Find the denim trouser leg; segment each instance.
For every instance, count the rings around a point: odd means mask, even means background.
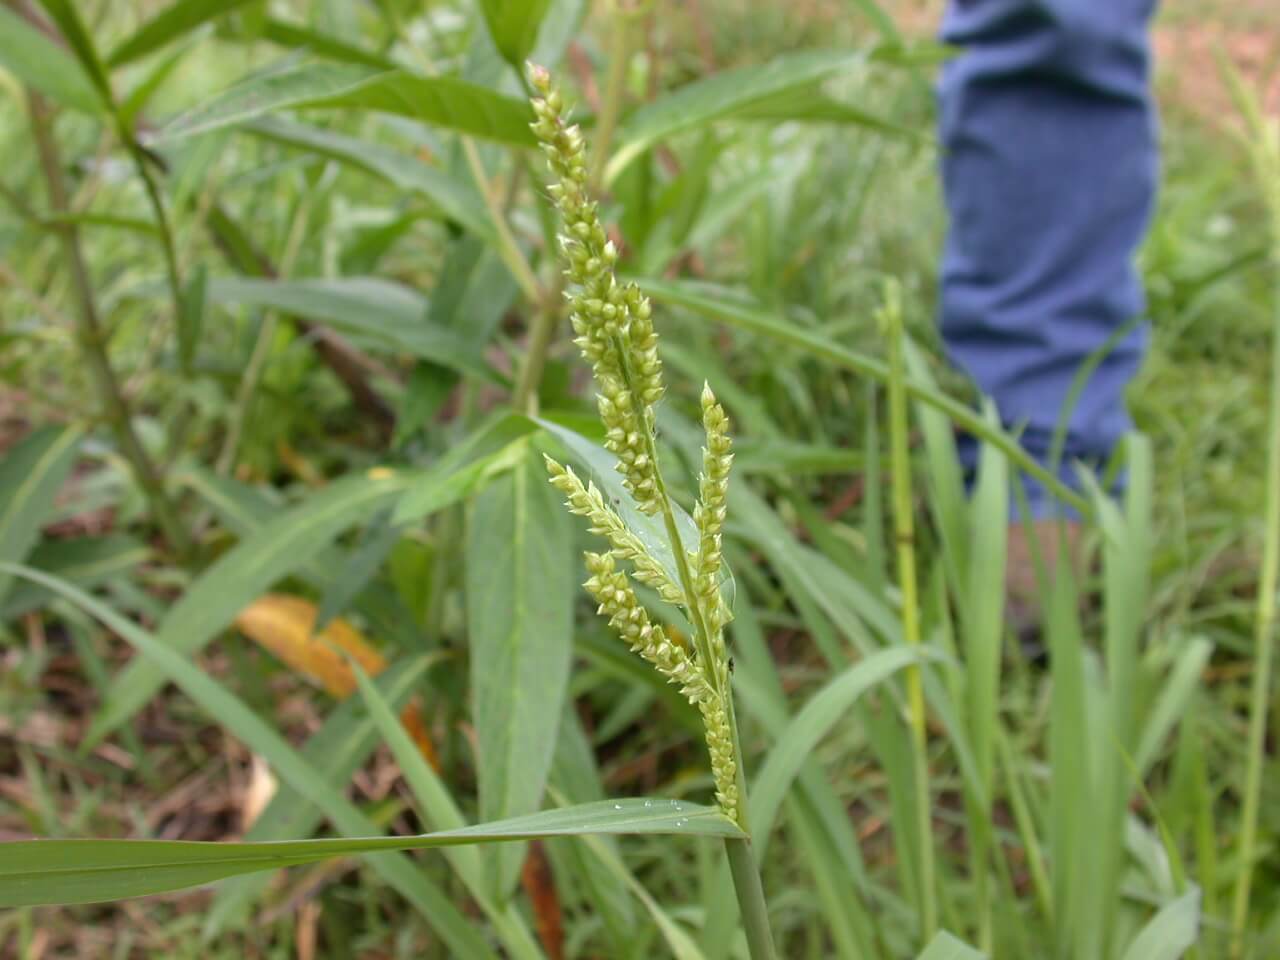
[[[1022,428],[1021,439],[1032,455],[1046,459],[1058,419],[1080,365],[1145,308],[1133,256],[1149,220],[1157,179],[1156,122],[1148,88],[1148,22],[1156,0],[951,0],[942,37],[964,49],[944,70],[940,86],[940,132],[944,189],[950,216],[941,280],[941,329],[951,356],[994,401],[1005,425]],[[1071,414],[1065,445],[1066,462],[1103,460],[1130,425],[1122,394],[1141,361],[1146,331],[1137,326],[1120,339],[1088,381]],[[1035,514],[1051,513],[1052,503],[1038,484],[1026,485]]]

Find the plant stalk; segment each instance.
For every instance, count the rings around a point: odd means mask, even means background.
[[[776,956],[769,921],[767,908],[759,873],[749,839],[737,838],[724,841],[738,902],[751,960],[775,960]]]
[[[724,700],[732,734],[738,792],[737,824],[746,832],[748,799],[740,737],[737,725],[731,689],[721,689],[716,671],[712,667],[714,655],[711,634],[700,604],[667,489],[658,462],[656,439],[648,429],[645,433],[646,452],[654,465],[654,482],[658,489],[664,524],[686,600],[686,609],[694,630],[699,666],[707,680]],[[738,839],[726,839],[725,844],[748,944],[751,960],[772,960],[776,957],[759,870],[751,850],[749,836]],[[635,388],[633,375],[621,344],[616,344],[622,360],[622,375],[642,422],[644,414],[639,393]]]
[[[630,21],[635,16],[621,8],[621,0],[613,0],[610,9],[612,23],[609,44],[609,64],[605,88],[602,95],[594,133],[595,145],[593,159],[589,173],[589,191],[595,193],[601,186],[609,157],[610,148],[620,113],[630,49],[628,40]]]
[[[886,286],[886,303],[883,311],[889,348],[889,411],[894,520],[902,614],[903,641],[911,648],[920,647],[919,600],[916,571],[910,466],[908,446],[908,421],[902,339],[904,335],[899,290],[893,284]],[[918,875],[923,942],[927,943],[937,931],[938,912],[935,894],[935,876],[927,751],[926,717],[920,664],[907,667],[906,677],[913,760],[918,838]]]
[[[547,357],[554,338],[559,315],[563,281],[557,281],[549,295],[536,309],[513,395],[513,407],[532,416],[538,412],[538,390],[544,371]]]
[[[76,294],[79,309],[75,333],[103,412],[117,440],[121,453],[129,464],[163,535],[178,555],[185,558],[192,554],[193,544],[166,491],[163,477],[134,431],[131,413],[107,354],[106,340],[75,222],[69,219],[60,219],[56,225]],[[27,99],[32,130],[53,213],[60,216],[71,213],[65,184],[62,178],[60,153],[51,131],[50,111],[40,94],[28,90]]]
[[[1280,183],[1280,127],[1268,129],[1256,104],[1250,116],[1255,142],[1251,146],[1269,211],[1271,223],[1271,257],[1273,269],[1273,315],[1271,372],[1265,491],[1264,538],[1262,562],[1258,581],[1255,620],[1255,645],[1247,736],[1247,764],[1242,804],[1238,873],[1234,892],[1231,919],[1231,957],[1243,957],[1257,842],[1259,809],[1265,761],[1269,694],[1275,637],[1277,580],[1280,575]]]

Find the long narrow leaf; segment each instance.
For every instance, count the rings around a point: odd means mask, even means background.
[[[115,900],[195,886],[238,875],[317,862],[339,856],[547,838],[597,835],[680,835],[710,837],[741,837],[741,831],[716,808],[668,801],[631,798],[550,810],[496,822],[417,836],[383,836],[252,843],[142,840],[35,840],[0,843],[0,907]]]
[[[249,0],[179,0],[144,24],[130,36],[111,51],[107,58],[107,66],[118,67],[141,58],[190,32],[202,24],[249,2]]]
[[[528,125],[533,116],[526,103],[447,75],[431,77],[351,63],[286,63],[238,83],[219,96],[174,120],[164,131],[164,139],[173,140],[231,126],[235,126],[279,110],[309,108],[376,110],[404,116],[449,129],[520,146],[533,145],[533,137]]]

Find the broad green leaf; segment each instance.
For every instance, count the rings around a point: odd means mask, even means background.
[[[383,111],[465,133],[521,146],[533,145],[531,109],[522,101],[449,76],[426,77],[401,70],[385,70],[364,65],[341,63],[296,63],[289,61],[238,83],[219,96],[175,119],[165,130],[162,138],[172,140],[229,126],[235,126],[281,109],[342,108]]]
[[[921,661],[921,654],[904,646],[897,646],[876,652],[844,670],[815,694],[795,716],[775,743],[751,787],[749,822],[756,840],[756,855],[762,858],[767,850],[769,837],[781,803],[806,760],[821,741],[839,721],[847,719],[850,708],[864,693],[905,667]]]
[[[478,778],[481,818],[491,819],[526,813],[538,807],[552,760],[560,715],[568,684],[573,634],[572,611],[575,588],[570,518],[547,479],[541,457],[529,446],[523,458],[478,494],[469,516],[465,574],[474,720],[477,732]],[[517,849],[499,852],[494,883],[500,899],[504,899],[517,878],[524,851]]]
[[[985,960],[985,955],[966,944],[946,931],[942,931],[935,935],[926,948],[919,956],[917,960]]]
[[[271,66],[235,84],[219,95],[171,121],[161,134],[162,138],[172,140],[240,124],[278,110],[307,105],[317,100],[358,90],[389,71],[365,65],[321,63],[303,63],[287,60]]]
[[[810,88],[818,81],[863,59],[863,54],[846,51],[812,51],[782,55],[766,64],[723,71],[686,85],[633,112],[619,131],[617,149],[606,166],[606,180],[610,182],[641,153],[660,140],[680,131],[701,126],[798,88]]]
[[[725,288],[703,283],[645,278],[642,285],[646,293],[661,302],[683,307],[694,313],[792,346],[881,383],[888,382],[888,369],[882,361],[850,350],[818,333],[807,330],[786,318],[774,315]],[[1007,432],[994,428],[979,414],[937,390],[908,378],[904,386],[908,394],[947,415],[955,424],[979,439],[995,446],[1009,458],[1011,464],[1033,476],[1065,503],[1087,516],[1092,513],[1092,503],[1072,490],[1025,451]]]
[[[351,698],[336,706],[302,748],[301,755],[334,789],[345,789],[354,774],[381,740],[378,731],[359,698]],[[306,839],[318,830],[325,818],[321,808],[304,794],[285,784],[280,784],[271,799],[245,834],[245,841]],[[271,879],[268,875],[258,874],[235,879],[220,885],[205,915],[204,936],[209,940],[247,911],[251,902],[259,898]],[[434,661],[426,656],[394,663],[372,681],[385,703],[397,713]]]
[[[518,70],[522,69],[537,40],[540,25],[550,5],[550,0],[480,0],[480,5],[493,42],[506,61]]]
[[[106,104],[78,61],[65,50],[7,6],[0,5],[0,66],[12,72],[20,81],[66,107],[92,114],[105,113]]]
[[[1166,904],[1137,935],[1123,955],[1123,960],[1177,960],[1196,943],[1200,920],[1200,890],[1194,887],[1181,897]]]
[[[108,77],[91,35],[87,29],[75,5],[69,0],[39,0],[42,6],[56,25],[82,67],[90,82],[97,91],[103,105],[113,105],[113,98]]]
[[[264,757],[282,781],[317,804],[338,830],[349,837],[372,836],[380,831],[339,789],[335,789],[286,741],[243,702],[178,651],[81,590],[28,568],[10,567],[4,572],[15,572],[53,590],[83,609],[125,640],[231,734]],[[473,924],[465,919],[442,889],[404,855],[388,851],[367,861],[375,872],[411,902],[455,956],[496,960],[496,955]],[[75,893],[81,901],[131,895],[129,888],[138,884],[134,872],[108,869],[100,876],[51,876],[42,881],[42,896],[65,899]],[[0,904],[13,897],[26,904],[38,888],[0,873]],[[200,876],[170,870],[169,876],[183,887],[234,874],[223,872]],[[0,862],[16,870],[23,870],[24,858],[17,858],[0,851]],[[109,874],[121,882],[115,891],[105,891],[98,883]],[[29,841],[22,847],[38,860],[42,852],[34,849],[47,841]],[[75,865],[78,856],[73,852],[62,858]],[[135,862],[126,851],[122,866]],[[204,854],[217,867],[217,858]]]
[[[129,37],[113,49],[107,57],[108,67],[118,67],[141,58],[173,41],[204,23],[245,4],[248,0],[179,0],[145,23]]]
[[[196,654],[217,632],[229,626],[240,611],[278,581],[306,563],[314,553],[331,543],[340,533],[387,506],[417,478],[413,474],[381,468],[339,479],[268,522],[256,533],[225,553],[192,584],[158,625],[157,641],[182,654]],[[166,677],[160,669],[145,658],[137,658],[117,676],[86,738],[86,744],[95,745],[143,706],[162,686]]]
[[[716,808],[671,801],[630,798],[551,810],[463,828],[415,836],[381,836],[249,843],[145,840],[31,840],[0,843],[0,907],[99,902],[136,897],[195,886],[238,875],[313,863],[341,856],[558,837],[581,837],[597,835],[679,835],[705,837],[742,837],[740,830]]]
[[[498,93],[488,88],[448,76],[428,77],[401,71],[382,76],[366,87],[317,101],[314,106],[332,108],[370,109],[403,116],[440,127],[511,145],[532,147],[537,143],[529,126],[534,120],[532,109],[526,101]]]
[[[82,588],[87,589],[128,573],[151,557],[152,551],[146,544],[128,535],[113,533],[104,536],[49,540],[38,543],[28,554],[27,563],[31,566]],[[14,581],[0,608],[0,621],[10,620],[26,612],[46,606],[55,597],[48,590],[28,581]]]
[[[247,131],[270,140],[333,158],[380,177],[397,187],[420,194],[468,230],[484,238],[492,237],[493,231],[481,198],[469,181],[460,180],[446,172],[389,147],[310,126],[291,122],[275,117],[264,117],[246,124]]]
[[[426,323],[427,301],[414,290],[391,281],[361,277],[285,280],[228,277],[209,280],[206,296],[214,303],[230,303],[273,309],[325,323],[349,335],[365,347],[408,353],[487,380],[494,380],[496,375],[483,359],[478,345],[472,344],[455,331]]]
[[[34,432],[8,451],[0,462],[0,562],[21,563],[37,541],[40,529],[53,509],[55,499],[74,462],[82,430],[73,427],[63,428],[48,426]],[[11,585],[10,577],[0,575],[0,600],[4,599]]]

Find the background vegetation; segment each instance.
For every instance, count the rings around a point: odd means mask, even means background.
[[[1045,630],[1022,635],[1002,615],[1009,439],[992,431],[971,501],[952,453],[953,418],[980,407],[942,360],[932,322],[941,221],[931,134],[931,13],[907,4],[449,0],[15,3],[0,7],[0,558],[57,579],[0,574],[0,838],[90,836],[214,840],[421,832],[576,802],[643,795],[706,803],[712,787],[695,711],[616,644],[576,586],[586,531],[564,516],[532,447],[557,444],[589,462],[597,435],[585,373],[562,322],[542,161],[531,146],[518,64],[527,53],[556,71],[597,155],[603,220],[617,225],[622,269],[653,295],[670,389],[659,420],[682,504],[696,492],[698,392],[708,380],[733,419],[737,453],[726,549],[736,597],[730,639],[757,849],[779,951],[787,957],[913,957],[940,927],[996,957],[1143,958],[1280,954],[1279,805],[1273,741],[1250,740],[1250,699],[1270,624],[1257,613],[1263,543],[1272,327],[1278,300],[1263,191],[1245,172],[1264,139],[1237,120],[1213,62],[1215,40],[1265,95],[1278,35],[1265,4],[1239,4],[1213,15],[1170,3],[1157,38],[1176,75],[1165,87],[1165,186],[1142,263],[1151,302],[1151,356],[1130,397],[1140,432],[1123,454],[1132,481],[1125,503],[1087,498],[1096,575],[1044,585]],[[507,845],[476,854],[354,857],[142,900],[0,912],[0,952],[25,957],[745,956],[719,845],[665,836]],[[907,608],[927,649],[923,752],[909,710]],[[912,389],[909,433],[887,416],[895,315],[910,333],[897,382]],[[892,531],[895,492],[910,505],[919,577],[914,603]],[[1249,775],[1262,788],[1256,837],[1240,836]],[[910,469],[892,461],[892,436],[909,440]],[[376,679],[364,688],[338,647]]]

